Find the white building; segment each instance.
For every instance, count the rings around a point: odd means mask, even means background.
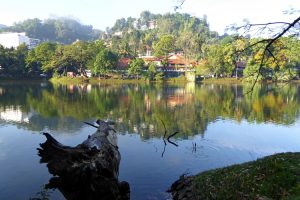
[[[39,40],[37,39],[33,39],[28,37],[25,32],[19,33],[13,33],[10,32],[6,33],[1,33],[0,36],[0,44],[5,47],[7,48],[11,48],[11,47],[15,48],[22,44],[23,44],[27,45],[30,49],[36,46],[39,42]]]

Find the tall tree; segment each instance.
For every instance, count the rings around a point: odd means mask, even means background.
[[[39,44],[37,47],[29,51],[29,53],[27,57],[26,58],[26,66],[28,71],[31,72],[43,70],[41,71],[45,72],[49,72],[51,68],[50,64],[53,56],[55,52],[57,45],[58,44],[47,42],[46,42]]]
[[[144,64],[145,64],[143,59],[139,58],[132,60],[129,66],[128,73],[130,75],[134,75],[137,80],[139,76],[140,75],[142,74],[142,70],[144,66]]]
[[[174,39],[172,35],[165,35],[160,38],[159,38],[158,42],[155,43],[153,49],[154,47],[154,52],[155,56],[159,57],[163,57],[163,63],[161,63],[165,66],[163,67],[167,67],[168,56],[169,54],[170,53],[174,51],[174,47],[175,47],[174,43]]]
[[[106,49],[104,49],[97,54],[96,59],[94,63],[93,69],[92,69],[94,74],[99,75],[105,75],[110,72],[117,67],[118,58],[117,55],[110,51]]]

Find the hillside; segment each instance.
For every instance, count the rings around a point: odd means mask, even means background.
[[[162,36],[168,35],[172,37],[174,42],[173,47],[175,51],[182,52],[190,59],[197,59],[203,45],[209,42],[219,39],[218,33],[210,30],[209,25],[206,15],[201,18],[192,16],[188,14],[174,13],[168,13],[163,15],[159,14],[153,14],[148,11],[145,11],[141,13],[139,18],[134,18],[130,17],[126,19],[122,18],[117,20],[112,28],[108,29],[106,34],[103,39],[108,40],[111,45],[111,48],[116,52],[127,55],[136,55],[140,54],[144,55],[152,51],[154,46]]]

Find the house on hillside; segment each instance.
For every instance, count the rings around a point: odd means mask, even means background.
[[[118,70],[123,71],[127,70],[130,64],[130,62],[133,60],[130,58],[120,58],[117,65]]]
[[[162,67],[162,58],[160,58],[153,56],[141,56],[143,57],[139,57],[143,59],[146,65],[147,65],[152,62],[155,63],[156,66],[158,67]]]
[[[146,56],[142,56],[139,58],[142,58],[146,64],[147,66],[150,62],[155,63],[156,67],[157,67],[157,71],[163,71],[165,76],[168,77],[177,77],[183,75],[187,75],[187,72],[192,73],[194,77],[194,75],[196,63],[196,61],[190,61],[184,58],[185,57],[181,54],[170,54],[167,58],[167,66],[164,66],[163,63],[165,59],[165,57]]]
[[[196,63],[195,61],[190,61],[185,58],[184,57],[183,55],[179,54],[173,54],[168,57],[168,63],[167,70],[176,71],[194,71],[195,68],[194,67]]]
[[[153,29],[157,28],[157,24],[155,20],[150,20],[152,21],[148,21],[148,27],[149,29]]]

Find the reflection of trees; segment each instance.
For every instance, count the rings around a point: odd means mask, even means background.
[[[50,86],[42,88],[37,85],[25,86],[0,85],[5,92],[1,95],[0,107],[11,106],[21,106],[23,112],[32,112],[36,113],[30,119],[30,123],[25,126],[32,130],[41,130],[47,126],[54,130],[64,130],[80,128],[82,125],[79,121],[98,118],[104,119],[108,118],[117,122],[120,132],[139,133],[144,140],[153,137],[162,137],[164,130],[161,121],[162,119],[169,133],[179,131],[176,137],[185,138],[197,134],[204,134],[208,124],[218,119],[230,119],[238,121],[245,120],[258,123],[266,122],[270,122],[288,125],[294,123],[298,116],[300,108],[299,103],[299,86],[295,85],[291,85],[273,88],[271,85],[263,86],[257,86],[252,94],[246,95],[242,92],[248,91],[247,86],[235,85],[219,85],[205,84],[194,87],[181,85],[163,86],[165,85],[132,85],[86,85]],[[18,94],[13,93],[17,90]]]
[[[284,85],[273,88],[271,84],[267,86],[257,86],[254,90],[252,95],[247,95],[245,102],[249,106],[246,114],[248,121],[254,121],[258,123],[265,122],[271,122],[283,124],[288,125],[294,123],[299,115],[300,108],[299,95],[299,85]],[[244,88],[245,92],[248,88]]]

